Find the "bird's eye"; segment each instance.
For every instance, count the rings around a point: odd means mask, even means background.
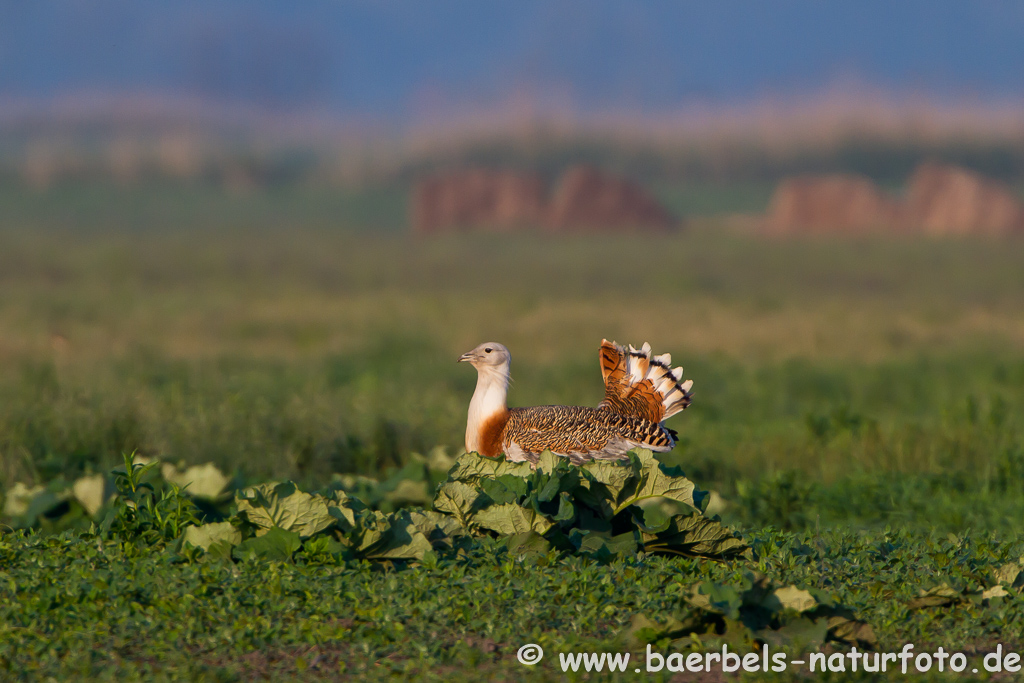
[[[492,352],[492,348],[488,347],[489,348],[485,348],[485,352],[487,353],[491,353]]]

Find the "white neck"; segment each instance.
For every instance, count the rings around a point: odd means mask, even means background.
[[[469,406],[466,436],[466,452],[480,451],[480,429],[484,422],[495,415],[507,411],[507,394],[510,372],[509,364],[505,363],[501,366],[478,368],[478,379],[475,391]]]

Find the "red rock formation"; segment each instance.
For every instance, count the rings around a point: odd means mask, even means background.
[[[667,229],[676,224],[670,214],[650,195],[636,184],[589,167],[574,167],[563,174],[550,205],[546,201],[546,190],[540,178],[535,174],[479,169],[449,172],[424,178],[414,188],[411,207],[413,231],[422,234],[430,234],[446,230],[509,230],[524,227],[543,227],[550,231],[604,229]]]
[[[954,166],[926,163],[918,167],[910,180],[907,201],[906,222],[908,229],[934,235],[957,234],[980,234],[1001,235],[1024,231],[1024,206],[1005,186],[975,172]]]
[[[1024,205],[1002,184],[986,178],[975,172],[954,166],[926,163],[919,166],[910,180],[905,202],[889,200],[868,178],[850,175],[790,178],[780,183],[773,196],[764,223],[766,232],[781,234],[855,233],[883,229],[935,235],[958,234],[978,234],[1001,235],[1024,232]]]
[[[481,169],[471,169],[435,175],[421,180],[414,189],[411,209],[413,229],[416,233],[429,234],[451,229],[462,230],[506,230],[527,225],[539,225],[543,216],[545,193],[543,182],[534,174]]]
[[[900,206],[886,196],[871,180],[861,176],[838,174],[817,177],[807,176],[787,179],[780,183],[772,197],[765,222],[766,231],[777,234],[804,234],[857,233],[891,228],[899,224]]]
[[[576,166],[566,171],[561,178],[547,212],[547,226],[553,230],[627,229],[648,229],[667,230],[677,223],[662,205],[642,188],[631,181],[608,174],[589,166]]]

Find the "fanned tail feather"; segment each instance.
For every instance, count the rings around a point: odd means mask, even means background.
[[[604,399],[599,406],[630,416],[640,417],[655,423],[659,423],[686,408],[691,402],[692,390],[692,380],[681,382],[683,371],[681,367],[671,368],[671,354],[652,356],[650,344],[646,343],[638,350],[631,345],[624,347],[604,339],[600,351],[601,367],[606,389]]]

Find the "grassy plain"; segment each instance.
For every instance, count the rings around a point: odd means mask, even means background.
[[[949,632],[960,647],[983,646],[1019,622],[1019,598],[996,615],[908,615],[891,601],[954,573],[961,582],[1021,553],[1019,528],[1024,505],[1024,241],[882,239],[765,240],[706,219],[675,235],[644,238],[475,235],[416,240],[404,234],[400,191],[342,197],[310,190],[281,190],[281,195],[231,195],[198,188],[131,190],[112,188],[60,188],[36,195],[5,189],[0,251],[0,488],[111,468],[124,450],[194,463],[211,461],[252,481],[289,477],[318,489],[337,471],[380,476],[438,444],[458,453],[475,373],[454,358],[483,340],[502,341],[514,353],[512,404],[597,403],[602,391],[596,351],[602,336],[671,353],[695,384],[694,406],[670,422],[683,439],[671,456],[697,484],[721,493],[723,518],[757,540],[791,529],[761,563],[776,575],[826,585],[873,621],[883,643],[938,642]],[[26,598],[18,619],[38,620],[0,633],[20,654],[7,660],[30,676],[27,661],[42,661],[41,675],[209,677],[302,674],[312,658],[395,662],[398,670],[433,667],[452,676],[482,657],[497,677],[521,675],[508,649],[528,634],[563,650],[582,644],[609,644],[634,612],[660,610],[669,579],[738,571],[685,560],[603,568],[564,557],[527,575],[505,557],[480,558],[396,574],[349,567],[324,579],[319,568],[165,568],[158,553],[128,560],[85,557],[86,542],[40,538],[14,543],[8,535],[2,580],[14,581],[24,598],[33,572],[100,571],[102,586],[76,580],[48,610]],[[558,599],[581,608],[538,614],[513,607],[553,592],[566,572],[627,588],[594,601],[583,587]],[[169,623],[181,624],[168,637],[198,658],[176,664],[170,650],[143,657]],[[756,190],[745,189],[707,214],[750,209]],[[463,592],[473,605],[431,607],[426,594]],[[268,582],[281,597],[258,605],[244,597]],[[320,655],[324,643],[340,637],[350,650]],[[83,651],[106,644],[116,653],[85,661]],[[246,666],[245,653],[258,650],[274,660]],[[494,622],[494,605],[508,601],[509,621]],[[465,637],[498,641],[498,656]],[[375,665],[362,673],[381,678],[389,673]],[[160,600],[132,599],[148,590]]]
[[[712,221],[668,237],[455,236],[423,241],[406,237],[386,195],[343,200],[316,194],[245,199],[201,189],[152,190],[142,199],[127,190],[73,188],[22,198],[0,237],[0,353],[3,357],[0,474],[5,483],[112,466],[124,449],[193,463],[209,460],[254,478],[293,476],[312,485],[332,472],[378,473],[436,445],[459,449],[473,371],[452,361],[460,352],[484,340],[504,341],[514,352],[514,404],[595,403],[602,393],[595,351],[602,336],[670,352],[696,383],[695,405],[672,421],[685,438],[674,456],[705,485],[734,500],[781,475],[794,482],[793,497],[860,482],[849,514],[960,526],[965,517],[989,528],[1021,503],[1012,491],[936,521],[928,491],[998,491],[1024,470],[1020,417],[1024,412],[1024,243],[958,240],[771,241],[718,228]],[[760,520],[797,526],[817,520],[801,499],[801,518]],[[159,226],[166,208],[177,207],[178,229]],[[378,215],[391,229],[366,228],[365,216]],[[319,223],[334,212],[342,217],[333,229]],[[828,493],[820,504],[834,508],[838,497]]]

